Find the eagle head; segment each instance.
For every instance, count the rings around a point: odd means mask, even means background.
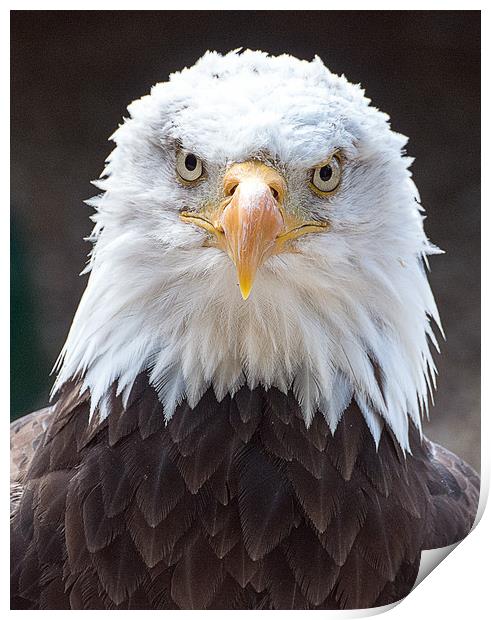
[[[245,385],[293,391],[308,425],[315,411],[322,411],[333,431],[348,403],[355,398],[377,442],[384,419],[390,425],[401,445],[407,449],[408,418],[418,426],[435,373],[428,341],[434,339],[429,319],[439,317],[423,266],[427,255],[437,251],[425,237],[417,191],[408,170],[411,160],[403,154],[407,139],[391,130],[387,116],[372,106],[361,88],[330,72],[317,56],[311,63],[288,56],[271,57],[259,51],[207,53],[192,67],[175,74],[128,107],[130,115],[111,137],[116,144],[97,186],[103,193],[89,202],[96,209],[89,281],[62,354],[55,390],[71,377],[82,377],[82,389],[90,390],[93,411],[104,417],[104,400],[111,385],[126,399],[137,375],[146,370],[169,419],[183,399],[193,407],[211,385],[219,400]]]

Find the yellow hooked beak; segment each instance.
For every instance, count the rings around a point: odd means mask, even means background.
[[[285,242],[307,233],[325,231],[328,225],[324,222],[306,220],[285,212],[283,205],[286,189],[284,178],[278,171],[255,159],[241,163],[233,164],[226,173],[223,182],[224,199],[219,205],[211,205],[198,212],[181,212],[181,218],[185,221],[197,225],[211,233],[214,238],[213,244],[227,252],[236,268],[239,287],[244,300],[249,297],[257,271],[269,256],[285,251]]]

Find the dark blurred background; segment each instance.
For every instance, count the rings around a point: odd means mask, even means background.
[[[374,104],[391,115],[393,128],[411,137],[407,152],[416,159],[412,169],[427,213],[426,230],[431,240],[445,250],[447,255],[432,257],[430,278],[447,336],[438,359],[439,386],[426,433],[463,456],[478,470],[480,463],[480,150],[480,14],[476,11],[387,12],[327,11],[224,12],[220,11],[100,12],[15,11],[11,13],[12,111],[12,193],[11,398],[13,418],[46,404],[53,379],[49,374],[64,341],[87,278],[78,278],[90,246],[82,239],[91,231],[90,209],[81,202],[97,192],[88,182],[98,177],[112,145],[106,141],[126,113],[126,104],[148,92],[153,83],[165,80],[169,73],[191,64],[209,48],[224,52],[241,46],[310,59],[317,53],[335,73],[344,73],[354,83],[362,82]]]

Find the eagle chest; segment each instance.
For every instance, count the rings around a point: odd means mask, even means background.
[[[413,455],[405,458],[388,429],[384,429],[378,449],[358,409],[353,405],[347,410],[333,436],[319,413],[307,429],[295,399],[276,390],[244,389],[218,403],[210,389],[194,410],[183,403],[167,425],[155,391],[140,377],[125,408],[114,394],[109,403],[110,415],[101,423],[87,425],[88,405],[84,402],[68,412],[60,409],[32,463],[16,526],[26,547],[17,544],[17,553],[30,556],[16,576],[19,596],[42,607],[103,608],[356,608],[383,605],[408,593],[416,576],[427,523],[428,489],[424,483],[425,447],[418,439]],[[43,576],[43,566],[50,564],[50,575]]]

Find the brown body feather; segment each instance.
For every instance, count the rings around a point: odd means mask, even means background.
[[[307,430],[293,396],[270,390],[244,388],[233,398],[227,397],[219,404],[210,389],[194,410],[182,403],[167,426],[156,394],[143,374],[136,383],[125,410],[113,392],[109,416],[102,422],[88,420],[88,402],[69,386],[54,407],[13,423],[14,503],[12,523],[12,608],[132,609],[315,609],[364,608],[388,604],[408,594],[416,578],[422,549],[442,547],[462,539],[470,531],[477,509],[480,482],[474,471],[451,453],[419,436],[415,428],[411,428],[411,454],[404,456],[389,429],[384,428],[378,450],[359,410],[351,404],[333,436],[320,413]]]

